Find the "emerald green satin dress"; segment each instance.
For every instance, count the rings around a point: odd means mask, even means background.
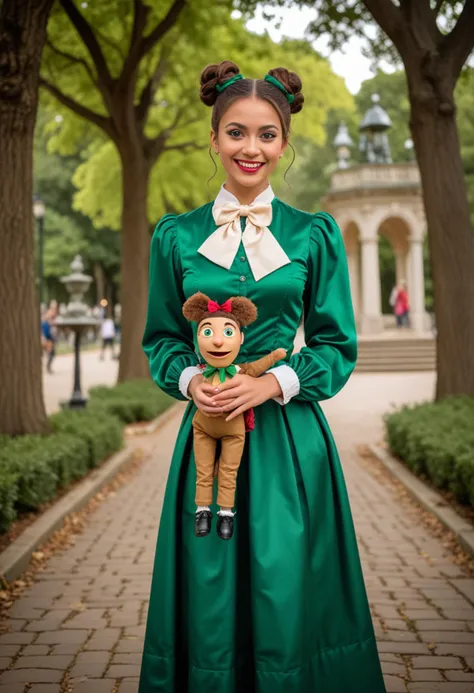
[[[216,505],[211,534],[204,538],[194,537],[195,466],[192,448],[192,419],[196,408],[190,401],[184,415],[173,454],[163,506],[153,576],[140,681],[139,693],[381,693],[385,692],[344,478],[334,441],[318,402],[336,394],[348,380],[356,361],[357,347],[344,244],[336,223],[327,213],[310,214],[299,211],[274,198],[271,231],[292,261],[255,283],[242,244],[229,271],[196,253],[201,244],[215,229],[211,203],[182,216],[166,215],[158,224],[151,245],[149,308],[143,344],[154,380],[165,392],[183,401],[177,384],[183,368],[198,364],[195,328],[181,314],[182,303],[199,290],[221,303],[233,295],[245,295],[258,305],[259,320],[245,329],[245,341],[236,363],[253,360],[280,346],[288,350],[285,361],[299,376],[301,391],[284,406],[271,399],[255,409],[255,428],[248,436],[237,482],[235,532],[231,541],[222,541],[215,532]],[[292,346],[304,308],[306,347],[292,355]]]

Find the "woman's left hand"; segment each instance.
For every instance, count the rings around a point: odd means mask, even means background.
[[[283,395],[278,381],[274,375],[268,373],[264,375],[256,378],[245,374],[237,374],[230,379],[219,385],[215,388],[215,395],[211,398],[215,402],[216,410],[220,412],[233,411],[225,420],[230,421],[250,408],[255,407],[274,397]]]

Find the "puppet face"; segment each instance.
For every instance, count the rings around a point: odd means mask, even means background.
[[[214,367],[226,367],[232,364],[239,352],[240,347],[244,340],[244,336],[240,329],[239,325],[231,318],[223,317],[209,318],[205,318],[198,326],[197,340],[200,352],[205,362]]]

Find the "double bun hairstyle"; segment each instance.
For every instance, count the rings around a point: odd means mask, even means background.
[[[224,317],[233,319],[238,324],[240,328],[245,327],[254,322],[257,318],[257,309],[254,303],[245,297],[239,296],[230,298],[224,305],[231,310],[225,310],[215,309],[220,307],[212,301],[208,296],[201,292],[197,292],[188,299],[184,304],[182,310],[183,314],[188,321],[200,323],[206,318]],[[208,310],[211,306],[214,310]]]
[[[255,96],[269,102],[276,110],[279,115],[282,126],[284,140],[288,139],[290,129],[291,115],[297,113],[303,109],[304,97],[302,93],[302,83],[298,75],[282,67],[269,70],[265,79],[250,79],[241,77],[239,67],[231,61],[208,65],[202,72],[200,79],[200,98],[204,104],[213,108],[211,123],[212,130],[217,133],[221,118],[232,103],[239,98]],[[229,85],[225,86],[230,81]]]

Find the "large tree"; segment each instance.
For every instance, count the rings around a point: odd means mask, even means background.
[[[0,5],[0,137],[1,149],[0,172],[0,325],[0,432],[12,435],[26,433],[44,433],[49,429],[43,401],[39,327],[39,304],[35,286],[32,216],[32,161],[33,139],[38,97],[38,84],[41,54],[44,42],[47,22],[53,0],[4,0]]]
[[[339,46],[355,33],[366,38],[368,25],[375,21],[380,31],[371,43],[372,53],[376,57],[390,53],[402,61],[405,69],[410,103],[410,126],[422,180],[425,212],[428,224],[436,309],[437,337],[437,398],[452,394],[474,394],[474,270],[474,233],[470,218],[468,199],[461,157],[454,94],[455,85],[474,46],[474,0],[364,0],[352,0],[346,3],[335,3],[330,0],[273,0],[276,5],[308,5],[317,9],[317,18],[308,29],[315,36],[331,34],[333,47]],[[256,0],[242,0],[242,8],[253,12]]]

